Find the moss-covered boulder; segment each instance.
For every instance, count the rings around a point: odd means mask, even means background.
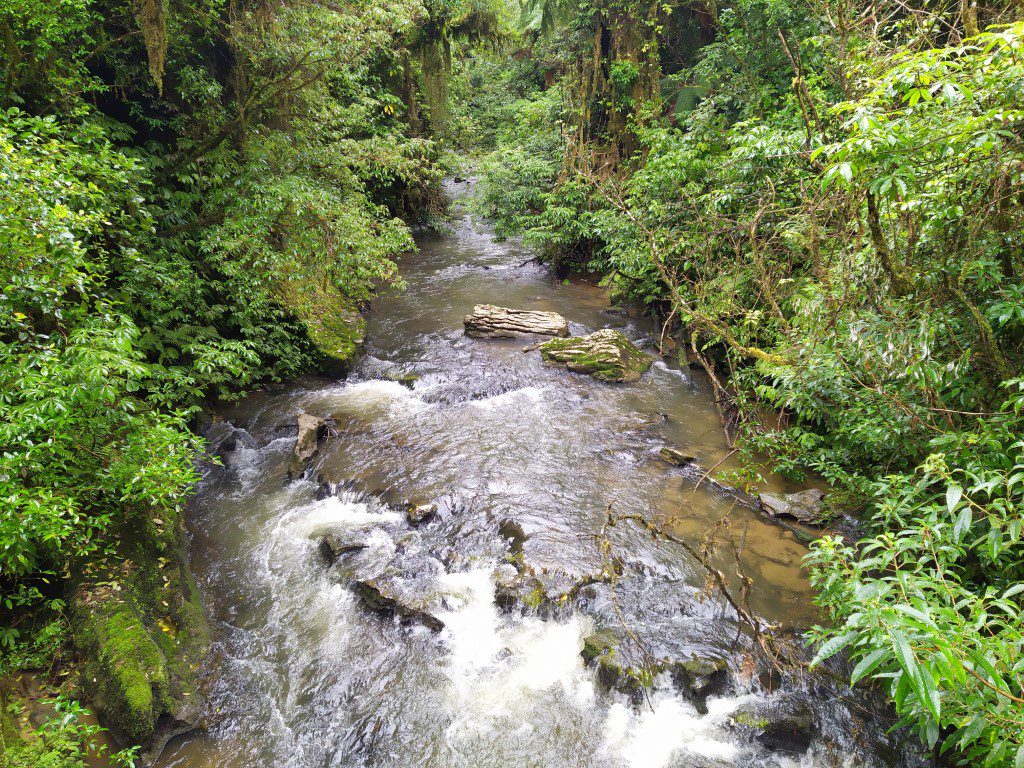
[[[146,755],[156,755],[171,736],[194,729],[200,722],[201,697],[198,672],[209,646],[208,630],[198,598],[198,593],[184,556],[181,526],[166,510],[162,518],[140,513],[130,519],[121,534],[122,548],[117,563],[91,563],[79,580],[72,603],[74,643],[81,662],[81,693],[122,743],[144,745]]]
[[[315,362],[320,372],[330,376],[342,377],[346,375],[363,344],[365,333],[365,318],[333,287],[323,285],[322,281],[308,278],[282,281],[277,290],[278,297],[287,310],[304,326],[307,337],[314,349]]]
[[[621,333],[611,329],[603,329],[587,336],[550,340],[540,346],[542,358],[546,363],[564,366],[572,371],[587,374],[601,381],[614,382],[631,382],[639,380],[652,364],[653,358],[640,350]]]
[[[598,684],[608,690],[617,690],[635,698],[641,697],[644,689],[652,685],[654,677],[660,670],[650,668],[640,665],[631,665],[620,651],[621,642],[615,632],[606,628],[598,630],[584,639],[584,644],[580,655],[588,665],[595,667]]]
[[[771,751],[795,757],[799,757],[807,752],[817,731],[813,706],[806,696],[799,694],[777,696],[764,701],[756,700],[745,703],[735,710],[730,717],[732,728]]]
[[[92,609],[83,614],[76,636],[79,648],[90,660],[87,666],[85,685],[93,684],[98,708],[105,719],[133,743],[144,743],[154,734],[158,719],[172,708],[167,660],[149,628],[145,627],[143,614],[130,602],[108,593]]]
[[[720,695],[729,688],[729,674],[727,661],[720,657],[694,655],[690,658],[669,663],[668,668],[674,683],[695,705],[698,711],[704,715],[707,711],[706,702],[709,696]]]

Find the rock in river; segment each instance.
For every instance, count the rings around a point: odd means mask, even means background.
[[[424,503],[413,501],[408,501],[405,506],[406,518],[411,525],[416,526],[427,522],[436,517],[438,509],[436,504],[428,503]]]
[[[768,750],[796,757],[804,754],[809,748],[816,729],[813,708],[804,696],[797,694],[774,698],[764,701],[754,701],[742,705],[732,713],[731,720],[734,727],[752,737]]]
[[[531,335],[568,336],[568,324],[564,317],[554,312],[511,309],[485,304],[475,305],[473,312],[464,318],[465,332],[467,336],[478,338],[512,338]]]
[[[595,667],[598,682],[605,688],[618,690],[635,698],[641,694],[643,689],[650,686],[657,675],[667,671],[676,687],[691,700],[702,715],[707,713],[706,700],[708,696],[722,693],[729,685],[728,663],[720,657],[692,657],[688,659],[654,658],[642,658],[636,663],[630,663],[630,654],[625,652],[623,638],[608,627],[596,631],[585,638],[581,656],[587,664]]]
[[[289,477],[294,478],[302,473],[307,462],[317,453],[321,440],[328,434],[328,421],[323,418],[302,412],[297,416],[297,435],[293,450],[293,457],[289,467]]]
[[[412,598],[402,593],[392,582],[384,580],[369,579],[353,582],[352,589],[368,609],[376,613],[384,615],[397,615],[403,623],[417,622],[436,632],[443,630],[445,625],[440,619],[428,612]]]
[[[695,655],[688,659],[670,664],[672,679],[678,687],[688,692],[697,705],[698,711],[706,713],[705,701],[709,695],[720,694],[729,684],[728,665],[724,658],[709,656],[699,657]]]
[[[324,537],[320,542],[318,548],[321,555],[328,564],[333,564],[346,555],[347,555],[367,549],[369,545],[363,541],[350,541],[341,536],[332,534]]]
[[[541,345],[540,349],[544,362],[564,365],[571,371],[588,374],[601,381],[618,382],[630,382],[639,380],[641,376],[652,364],[653,358],[640,350],[620,332],[610,329],[603,329],[587,336],[562,339],[553,339]]]
[[[801,523],[814,526],[821,525],[823,521],[823,501],[826,494],[818,489],[810,489],[796,493],[788,494],[761,493],[759,497],[761,510],[770,517],[793,519]]]
[[[688,465],[697,460],[695,456],[679,448],[670,445],[666,445],[660,449],[659,454],[664,461],[673,465],[683,467]]]

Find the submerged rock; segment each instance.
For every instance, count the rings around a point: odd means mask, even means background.
[[[258,444],[254,437],[246,430],[225,421],[213,423],[205,432],[208,455],[222,457],[226,454],[242,448],[249,449],[256,448]]]
[[[787,494],[761,493],[759,497],[760,509],[768,516],[777,519],[781,518],[792,519],[807,525],[818,526],[823,524],[823,502],[826,494],[819,489],[809,489],[797,493]]]
[[[636,382],[653,362],[653,358],[640,350],[621,333],[611,329],[603,329],[587,336],[551,340],[542,344],[540,348],[543,360],[547,363],[565,365],[569,370],[590,375],[598,380],[612,382]]]
[[[531,335],[568,336],[568,324],[565,318],[555,312],[511,309],[485,304],[475,305],[473,312],[464,318],[465,332],[467,336],[478,338],[512,338]]]
[[[499,524],[498,533],[506,542],[512,555],[522,555],[524,545],[528,537],[522,525],[512,519],[505,519]]]
[[[329,564],[333,564],[346,555],[361,551],[368,548],[369,544],[359,541],[347,541],[337,535],[328,535],[321,539],[319,546],[319,551],[321,555]]]
[[[417,526],[429,521],[437,516],[438,509],[436,504],[428,503],[418,503],[410,500],[405,506],[406,518],[411,525]]]
[[[696,703],[699,711],[706,711],[705,702],[708,696],[720,694],[728,687],[729,681],[728,664],[726,660],[718,657],[699,657],[695,655],[690,659],[673,663],[670,669],[673,681],[678,687],[688,693]]]
[[[666,445],[660,449],[659,454],[662,459],[668,463],[677,466],[683,467],[695,462],[697,457],[674,446]]]
[[[814,710],[805,696],[794,695],[765,701],[754,701],[742,705],[729,716],[733,727],[751,737],[768,750],[791,756],[802,756],[809,748],[815,732]]]
[[[401,593],[392,582],[375,579],[353,581],[352,590],[368,609],[382,615],[397,615],[403,623],[413,622],[422,624],[435,632],[440,632],[445,626],[441,620],[430,613],[414,599]]]
[[[417,374],[412,372],[394,371],[389,371],[382,376],[386,380],[401,384],[409,389],[413,389],[416,383],[421,377]]]

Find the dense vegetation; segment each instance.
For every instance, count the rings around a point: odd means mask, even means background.
[[[574,4],[537,0],[524,7],[522,44],[502,69],[482,60],[470,66],[467,121],[494,138],[483,168],[479,205],[507,235],[521,233],[561,266],[599,272],[618,297],[645,302],[682,343],[682,354],[712,374],[728,427],[752,466],[769,455],[772,470],[822,476],[833,486],[833,508],[860,513],[867,534],[860,543],[825,535],[812,550],[813,579],[835,626],[817,630],[821,659],[844,650],[854,666],[852,678],[885,685],[904,721],[951,764],[1024,766],[1024,441],[1024,283],[1024,111],[1024,28],[1017,7],[994,4],[925,4],[768,0],[668,4],[634,0]]]
[[[18,675],[32,669],[73,699],[81,675],[97,681],[91,697],[128,743],[145,743],[165,715],[182,716],[206,633],[181,552],[180,514],[194,480],[195,426],[206,406],[308,370],[343,371],[359,342],[361,306],[399,280],[392,257],[411,246],[409,225],[437,213],[443,142],[477,154],[482,177],[477,204],[505,236],[521,234],[558,267],[601,273],[617,299],[641,301],[664,325],[663,343],[711,374],[729,431],[750,467],[825,478],[835,512],[857,512],[867,532],[860,543],[825,535],[812,550],[812,575],[834,624],[814,631],[820,657],[847,653],[855,680],[885,686],[903,720],[950,763],[1024,767],[1024,377],[1024,109],[1024,31],[1019,5],[818,0],[587,0],[530,0],[513,9],[476,0],[365,2],[173,0],[10,0],[0,8],[0,182],[0,500],[0,764],[78,766],[96,731],[73,700],[61,699],[47,726],[19,728]]]
[[[199,444],[188,427],[207,405],[308,370],[342,371],[360,341],[359,307],[398,279],[392,257],[412,246],[409,224],[437,212],[439,171],[435,124],[443,126],[450,42],[479,40],[497,28],[494,9],[460,1],[320,4],[298,0],[223,3],[219,0],[11,0],[0,7],[0,182],[0,500],[0,765],[79,765],[96,732],[73,700],[62,700],[46,727],[32,731],[18,702],[23,671],[34,670],[50,692],[75,698],[77,678],[90,679],[89,698],[129,743],[144,743],[168,712],[182,719],[194,689],[193,665],[205,642],[205,628],[181,553],[180,512],[195,477],[193,464]]]

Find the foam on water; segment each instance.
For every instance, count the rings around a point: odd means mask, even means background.
[[[234,451],[228,452],[224,458],[224,463],[235,473],[236,483],[236,490],[235,495],[243,495],[252,493],[257,486],[257,481],[262,474],[272,452],[265,449],[238,445]]]
[[[495,657],[505,647],[499,633],[499,615],[493,599],[494,589],[490,569],[479,568],[467,572],[446,574],[438,580],[438,587],[448,594],[447,601],[453,608],[438,615],[445,624],[444,638],[451,651],[449,662],[454,680],[458,683],[473,671],[491,665]]]
[[[335,531],[380,526],[398,522],[403,519],[400,514],[391,510],[372,508],[370,504],[347,499],[343,496],[331,496],[324,499],[288,512],[280,517],[275,526],[278,531],[285,529],[293,536],[308,539],[316,538]]]
[[[520,407],[526,404],[535,406],[541,402],[545,392],[544,388],[532,386],[527,386],[521,388],[471,401],[472,406],[489,410],[496,409],[509,405]]]
[[[713,736],[714,727],[721,724],[724,714],[702,716],[688,703],[673,695],[663,693],[652,696],[651,706],[636,711],[622,702],[617,702],[610,707],[606,722],[607,745],[625,761],[629,768],[662,768],[668,765],[676,753],[681,750],[705,757],[733,761],[739,754],[738,746]]]
[[[375,379],[356,383],[345,384],[333,390],[327,402],[322,405],[344,409],[346,413],[366,419],[374,419],[405,414],[429,408],[429,404],[420,399],[412,390],[400,383],[386,380]]]
[[[546,692],[564,693],[581,706],[592,705],[594,697],[593,685],[579,655],[589,622],[576,616],[566,621],[546,621],[533,617],[511,617],[499,612],[495,605],[492,569],[488,567],[440,577],[438,586],[449,593],[453,609],[439,615],[446,626],[442,636],[450,652],[445,662],[451,685],[454,711],[460,713],[450,729],[454,734],[461,730],[480,732],[488,729],[496,717],[522,715],[547,700]]]
[[[687,383],[691,383],[692,379],[690,375],[687,371],[681,369],[669,367],[666,363],[660,360],[656,360],[652,365],[652,369],[676,378],[681,379]]]

